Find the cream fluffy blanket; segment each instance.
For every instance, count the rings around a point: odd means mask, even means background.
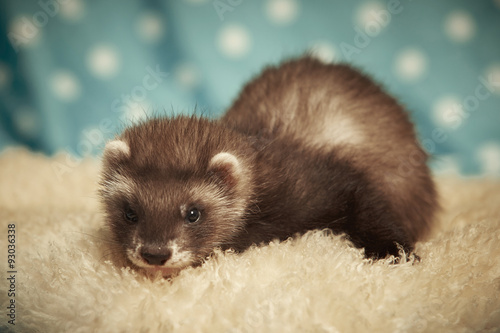
[[[359,250],[353,248],[341,237],[315,231],[297,239],[249,250],[243,254],[218,253],[201,267],[187,269],[172,280],[146,278],[128,269],[118,267],[111,262],[96,193],[99,162],[89,160],[75,164],[61,156],[51,159],[19,150],[4,152],[0,157],[0,218],[2,225],[0,241],[2,273],[0,331],[31,332],[373,332],[500,332],[500,183],[489,180],[465,180],[457,178],[441,178],[437,180],[444,209],[429,240],[418,244],[416,250],[422,262],[391,265],[384,261],[372,262],[364,260]],[[15,280],[8,280],[7,235],[9,224],[15,224]],[[15,326],[8,323],[9,317],[11,300],[15,301]],[[16,295],[7,296],[13,287]]]

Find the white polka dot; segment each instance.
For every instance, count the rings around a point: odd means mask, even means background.
[[[18,109],[13,114],[13,119],[16,125],[16,128],[21,132],[24,137],[30,138],[34,138],[38,134],[39,130],[39,122],[35,113],[30,108],[22,107]]]
[[[125,113],[125,120],[130,121],[134,122],[139,120],[144,119],[148,116],[151,111],[151,106],[148,102],[144,101],[142,102],[134,103],[130,103],[127,107]]]
[[[230,58],[240,58],[244,56],[248,53],[250,49],[251,39],[247,29],[241,26],[237,25],[227,25],[219,31],[218,38],[218,46],[221,52],[226,56]]]
[[[459,126],[465,118],[466,114],[464,111],[459,98],[457,96],[453,96],[444,96],[437,100],[432,109],[432,118],[437,126],[444,126],[448,127],[453,126]]]
[[[440,155],[432,160],[431,164],[433,171],[437,174],[441,174],[456,175],[460,174],[460,165],[457,160],[456,156],[452,155]]]
[[[380,13],[385,10],[383,3],[379,1],[366,1],[357,9],[355,19],[358,25],[364,28],[368,25],[375,23],[379,24],[382,28],[384,25],[382,25],[383,21]]]
[[[68,1],[65,1],[60,4],[61,14],[63,17],[69,20],[73,21],[77,21],[81,19],[84,15],[85,13],[85,7],[84,3],[80,0],[72,0]]]
[[[11,73],[9,67],[2,63],[0,63],[0,89],[2,89],[10,84],[11,80]]]
[[[487,83],[487,88],[497,94],[500,94],[500,63],[498,64],[494,64],[488,67],[485,72],[485,80]]]
[[[299,12],[299,8],[298,4],[296,0],[268,0],[266,6],[266,12],[271,22],[281,25],[291,24],[297,17]]]
[[[421,77],[425,72],[427,68],[427,59],[423,52],[417,49],[413,48],[408,49],[404,50],[397,55],[395,62],[395,71],[398,76],[402,79],[406,81],[414,81]]]
[[[34,24],[31,19],[26,16],[21,16],[16,18],[11,21],[9,30],[7,34],[9,40],[13,46],[16,51],[21,49],[25,47],[30,47],[34,46],[38,44],[41,38],[42,32],[41,34],[42,29],[41,29]]]
[[[90,70],[95,76],[104,79],[110,78],[116,74],[119,68],[120,64],[119,58],[117,53],[111,46],[105,45],[98,45],[92,49],[89,53],[87,57],[87,63]]]
[[[187,88],[192,88],[196,86],[199,82],[200,79],[198,70],[196,69],[194,65],[186,63],[185,63],[176,67],[175,71],[175,75],[177,79],[181,85]]]
[[[310,51],[313,56],[324,63],[332,63],[334,60],[336,56],[336,50],[332,43],[325,41],[319,41],[315,43],[310,47]]]
[[[479,149],[477,153],[478,160],[479,160],[482,166],[482,171],[488,174],[500,174],[500,142],[489,142],[482,145]]]
[[[470,14],[464,11],[458,10],[453,12],[446,17],[445,24],[445,32],[453,41],[458,42],[466,42],[470,40],[474,35],[476,30],[475,23],[473,19]]]
[[[66,101],[72,101],[80,96],[81,88],[79,82],[75,76],[70,72],[63,70],[58,71],[52,76],[50,84],[51,84],[51,88],[55,95],[60,99]]]
[[[158,15],[154,13],[147,13],[140,16],[137,23],[137,29],[140,36],[144,41],[149,42],[155,42],[159,40],[164,34],[165,29],[163,19]]]

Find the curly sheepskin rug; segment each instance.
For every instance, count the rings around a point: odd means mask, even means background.
[[[10,150],[0,155],[0,217],[3,226],[0,243],[2,269],[1,298],[2,314],[0,332],[346,332],[500,332],[500,182],[486,179],[437,178],[443,208],[432,235],[427,241],[417,243],[416,252],[421,258],[420,262],[409,259],[395,266],[388,259],[375,262],[364,259],[361,251],[352,247],[343,237],[319,231],[295,239],[253,248],[242,254],[217,253],[200,267],[187,269],[173,279],[147,278],[128,268],[114,264],[106,242],[109,236],[103,226],[103,220],[96,193],[99,164],[96,160],[73,161],[62,155],[50,158],[20,150]],[[13,256],[8,262],[8,248]]]

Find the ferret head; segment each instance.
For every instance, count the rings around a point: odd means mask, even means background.
[[[217,247],[230,242],[244,227],[245,211],[249,202],[252,189],[250,172],[252,151],[246,139],[214,122],[194,117],[179,117],[172,119],[154,119],[128,129],[119,137],[106,145],[103,158],[103,169],[100,185],[100,193],[111,232],[122,253],[129,262],[150,272],[160,271],[164,276],[169,276],[188,266],[199,264]]]

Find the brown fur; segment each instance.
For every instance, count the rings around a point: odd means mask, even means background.
[[[337,233],[344,232],[356,246],[365,248],[366,255],[375,258],[398,253],[397,243],[408,251],[428,231],[436,206],[434,186],[425,163],[426,155],[417,144],[413,128],[401,106],[366,77],[345,65],[325,65],[308,57],[269,68],[247,85],[224,117],[218,121],[182,116],[169,119],[152,119],[128,129],[105,150],[101,194],[111,230],[124,255],[140,266],[149,269],[161,268],[165,274],[202,261],[216,247],[243,251],[251,245],[289,237],[308,230],[328,228]],[[398,160],[407,158],[412,151],[417,152],[421,162],[409,174],[401,175]],[[192,206],[201,212],[201,220],[191,224],[182,216]],[[127,221],[126,212],[132,210],[139,219],[135,222]],[[177,250],[180,259],[171,259]]]
[[[192,263],[201,262],[216,246],[221,246],[243,228],[243,224],[236,222],[243,218],[247,204],[251,201],[252,186],[246,183],[246,175],[241,176],[238,184],[230,188],[221,185],[220,177],[209,169],[210,158],[222,151],[228,151],[236,156],[246,165],[252,165],[253,154],[247,139],[240,134],[222,127],[208,120],[194,117],[178,117],[171,119],[153,119],[128,129],[119,137],[130,146],[130,157],[117,155],[105,150],[103,173],[101,179],[101,192],[107,217],[116,242],[121,244],[124,252],[132,247],[134,231],[144,245],[151,248],[161,247],[163,252],[169,240],[181,239],[183,249],[193,254]],[[179,208],[183,205],[194,205],[203,210],[204,222],[194,227],[185,227]],[[135,226],[125,222],[123,215],[128,208],[133,209],[139,217],[139,221]],[[114,190],[114,186],[122,187],[122,183],[126,183],[130,190]]]
[[[414,242],[426,236],[430,228],[437,205],[435,189],[426,164],[427,156],[418,144],[413,126],[402,106],[366,76],[346,65],[326,65],[312,58],[307,57],[286,62],[278,67],[269,67],[247,85],[222,120],[236,129],[249,135],[264,136],[286,140],[290,137],[297,139],[312,149],[329,153],[347,160],[358,170],[363,173],[384,195],[390,201],[396,216],[408,231],[410,238]],[[354,136],[362,139],[336,141],[337,137],[342,136],[346,118],[354,126]]]

